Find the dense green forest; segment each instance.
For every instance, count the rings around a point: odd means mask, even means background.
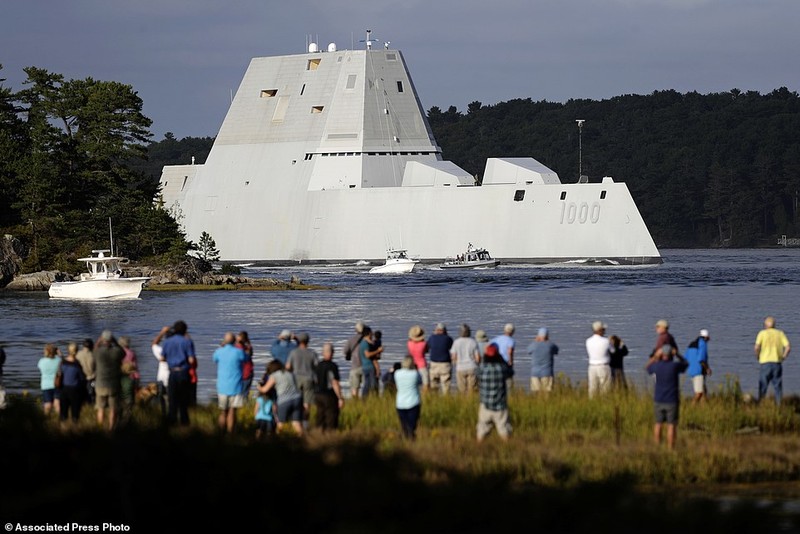
[[[800,188],[800,97],[783,87],[765,95],[735,90],[705,95],[661,90],[648,95],[625,95],[606,100],[571,100],[565,103],[518,99],[489,106],[473,101],[464,114],[452,106],[446,112],[434,106],[427,113],[434,135],[445,156],[480,179],[487,157],[533,157],[557,172],[563,182],[577,182],[580,168],[594,182],[607,175],[627,184],[657,244],[661,247],[749,246],[774,245],[780,235],[800,236],[797,201]],[[163,164],[188,163],[194,155],[198,163],[203,162],[214,140],[210,138],[188,138],[178,141],[169,134],[164,140],[151,144],[147,171],[157,180]],[[585,120],[579,133],[576,119]]]
[[[444,156],[480,179],[487,157],[533,157],[557,172],[565,183],[579,180],[579,141],[581,148],[581,172],[596,182],[606,175],[627,183],[659,247],[774,245],[781,234],[799,236],[798,195],[800,188],[800,97],[784,87],[767,94],[735,90],[704,95],[661,90],[648,95],[625,95],[606,100],[571,100],[565,103],[517,99],[492,105],[472,102],[464,113],[452,105],[446,112],[434,106],[426,114]],[[130,85],[91,79],[74,80],[30,66],[22,89],[16,92],[0,83],[0,231],[17,237],[25,250],[24,271],[48,268],[75,269],[74,259],[108,243],[108,218],[112,219],[117,251],[134,259],[157,257],[168,260],[182,256],[190,246],[172,215],[154,202],[163,164],[203,163],[214,141],[209,137],[189,137],[178,140],[169,132],[158,142],[151,141],[150,120],[142,114],[142,101]],[[575,120],[585,120],[580,131]]]
[[[113,226],[115,250],[134,259],[149,257],[180,257],[187,251],[188,244],[173,217],[153,202],[159,184],[133,162],[146,160],[150,141],[151,120],[142,114],[142,101],[130,85],[91,79],[71,80],[39,68],[29,67],[23,89],[14,92],[0,83],[0,231],[14,236],[21,245],[24,271],[54,268],[75,270],[75,258],[88,254],[91,249],[109,248],[109,218]]]

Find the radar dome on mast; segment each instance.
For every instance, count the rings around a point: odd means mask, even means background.
[[[319,50],[317,43],[316,43],[313,42],[308,45],[308,52],[311,53],[317,53]]]
[[[329,43],[327,48],[328,52],[335,52],[337,51],[337,47],[335,43],[331,42],[333,43]]]

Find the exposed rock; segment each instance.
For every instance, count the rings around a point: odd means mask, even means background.
[[[6,234],[0,242],[0,288],[4,287],[13,280],[16,275],[20,272],[22,261],[21,257],[22,253],[22,246],[19,240],[10,235]]]
[[[29,291],[35,291],[48,290],[52,282],[57,281],[65,281],[73,279],[68,274],[60,271],[43,271],[39,272],[20,275],[16,277],[4,288],[8,290]]]

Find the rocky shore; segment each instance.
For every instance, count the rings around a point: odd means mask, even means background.
[[[255,278],[231,274],[222,274],[213,270],[210,264],[200,259],[188,257],[185,261],[175,266],[161,268],[131,264],[125,266],[124,273],[128,277],[141,276],[151,277],[144,288],[160,289],[175,288],[192,286],[193,289],[213,288],[219,286],[240,289],[294,289],[307,288],[298,277],[292,276],[289,281],[270,278]],[[80,280],[80,273],[68,273],[60,271],[42,271],[40,272],[4,277],[0,283],[0,287],[14,291],[46,291],[54,281]]]

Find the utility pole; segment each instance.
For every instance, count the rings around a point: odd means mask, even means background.
[[[581,119],[577,119],[576,122],[578,126],[579,130],[579,183],[582,177],[582,127],[585,120]]]

